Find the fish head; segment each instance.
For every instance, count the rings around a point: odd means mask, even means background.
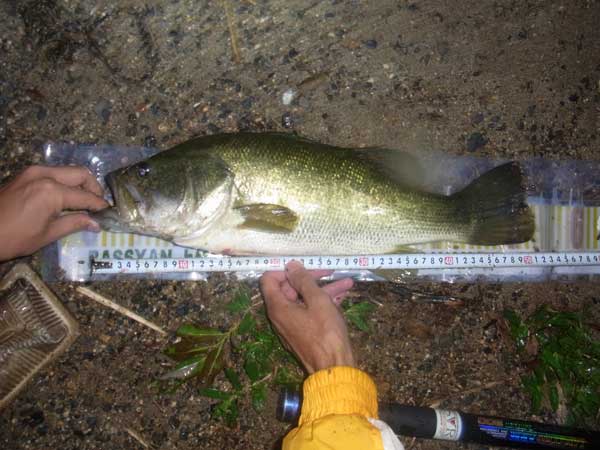
[[[221,214],[232,203],[233,175],[222,161],[217,158],[199,155],[191,158],[166,151],[161,154],[123,169],[108,174],[105,178],[114,200],[114,206],[92,215],[103,229],[109,231],[138,233],[162,237],[168,239],[205,228]]]

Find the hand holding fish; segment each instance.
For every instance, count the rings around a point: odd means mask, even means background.
[[[307,271],[300,263],[293,261],[287,265],[285,272],[266,272],[261,279],[261,287],[270,319],[282,340],[299,359],[309,373],[337,366],[354,366],[355,364],[346,324],[339,305],[353,284],[352,279],[348,278],[336,281],[321,288],[317,284],[316,280],[331,273],[330,271]]]
[[[102,198],[103,190],[91,173],[83,167],[58,167],[30,166],[4,186],[0,186],[0,241],[2,245],[0,249],[0,261],[30,254],[44,246],[73,232],[82,230],[99,231],[98,224],[84,212],[63,213],[67,211],[97,211],[107,207],[107,202]]]

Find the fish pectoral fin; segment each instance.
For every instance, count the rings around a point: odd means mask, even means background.
[[[240,206],[234,209],[240,213],[244,220],[237,228],[248,228],[261,231],[287,233],[292,232],[295,228],[300,218],[291,210],[284,206],[273,204],[267,204],[260,203]]]

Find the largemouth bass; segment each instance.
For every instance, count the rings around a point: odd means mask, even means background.
[[[530,240],[534,231],[533,215],[525,202],[522,171],[517,163],[510,163],[494,168],[454,195],[444,196],[417,189],[405,180],[406,171],[396,171],[380,158],[382,151],[333,147],[290,135],[275,133],[239,133],[209,136],[190,140],[127,168],[108,174],[106,180],[112,192],[115,206],[93,215],[102,227],[110,231],[130,232],[161,237],[178,245],[202,249],[218,254],[245,255],[259,254],[268,255],[334,255],[392,253],[412,244],[446,241],[484,245],[514,244]]]

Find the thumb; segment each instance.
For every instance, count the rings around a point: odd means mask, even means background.
[[[88,215],[83,213],[72,213],[63,215],[52,221],[48,227],[45,237],[46,244],[55,241],[72,233],[85,230],[98,232],[100,229],[99,225]]]
[[[319,287],[315,279],[311,275],[311,273],[307,270],[297,261],[290,261],[286,267],[286,277],[291,287],[301,295],[304,302],[309,308],[319,306],[324,297],[328,298],[327,294]]]

